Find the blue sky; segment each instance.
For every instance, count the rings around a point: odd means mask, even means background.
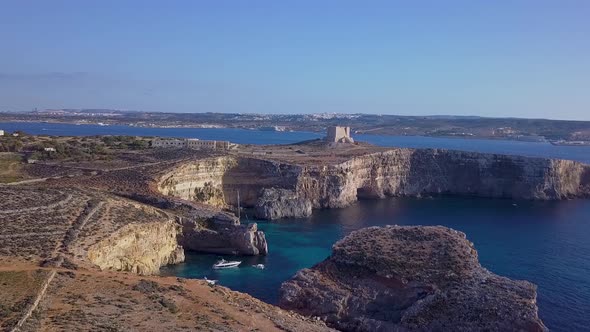
[[[314,112],[375,113],[411,115],[442,114],[531,117],[590,120],[590,0],[411,1],[349,1],[345,0],[251,1],[46,1],[2,1],[0,15],[0,110],[29,110],[33,108],[109,108],[153,111],[196,112],[310,113]]]

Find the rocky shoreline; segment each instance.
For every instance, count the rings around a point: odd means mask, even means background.
[[[314,209],[346,207],[359,199],[398,196],[458,195],[498,198],[551,200],[590,196],[590,166],[572,161],[439,150],[362,148],[355,154],[315,148],[320,161],[301,145],[286,158],[278,154],[265,158],[236,154],[205,155],[65,177],[27,186],[2,187],[4,198],[0,218],[5,226],[0,235],[4,243],[0,260],[4,268],[23,265],[22,274],[33,266],[43,271],[38,279],[49,285],[50,294],[61,301],[63,295],[58,291],[62,284],[72,284],[75,290],[88,279],[97,285],[117,274],[111,271],[144,275],[157,274],[161,266],[183,262],[185,250],[220,254],[265,255],[269,252],[266,238],[255,223],[242,224],[230,211],[238,205],[254,209],[257,218],[266,219],[309,216]],[[536,286],[525,281],[515,281],[493,274],[480,266],[475,249],[462,233],[442,227],[392,227],[360,229],[334,245],[332,256],[312,268],[303,270],[282,286],[281,306],[308,316],[304,319],[287,311],[280,311],[293,327],[327,330],[322,322],[314,323],[316,318],[335,328],[347,331],[470,330],[507,330],[546,331],[537,314]],[[149,312],[151,307],[173,308],[168,299],[149,294],[143,310]],[[177,303],[184,304],[187,312],[194,312],[194,299],[168,294]],[[165,316],[171,327],[178,323],[172,308]],[[114,282],[111,289],[128,289]],[[195,293],[198,297],[205,293],[199,286]],[[268,305],[265,312],[279,309]],[[241,315],[232,307],[232,314]],[[59,283],[51,284],[54,277]]]
[[[255,208],[257,218],[270,220],[287,217],[303,217],[311,215],[310,209],[346,207],[361,198],[382,198],[388,196],[408,196],[415,197],[439,195],[452,195],[535,200],[556,200],[590,196],[590,166],[574,161],[434,149],[413,149],[395,148],[349,158],[344,161],[331,164],[310,164],[249,157],[223,156],[190,161],[169,169],[157,179],[158,192],[166,195],[223,207],[238,205],[236,192],[241,194],[241,206]]]

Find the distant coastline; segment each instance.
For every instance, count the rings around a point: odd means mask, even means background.
[[[168,113],[91,109],[61,109],[18,113],[8,112],[0,112],[0,122],[37,122],[81,125],[85,124],[106,126],[117,125],[142,128],[185,128],[189,129],[212,128],[232,128],[263,131],[324,133],[327,127],[337,125],[348,126],[352,128],[353,133],[364,135],[435,137],[449,138],[551,142],[575,146],[590,144],[590,121],[577,121],[511,118],[495,118],[452,116],[410,116],[363,114],[318,113],[312,114],[261,114],[239,113]]]

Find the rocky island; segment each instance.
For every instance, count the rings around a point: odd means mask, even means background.
[[[331,326],[343,331],[545,331],[547,329],[538,317],[536,303],[536,286],[526,281],[517,281],[498,276],[481,267],[473,244],[466,239],[465,234],[444,227],[420,226],[387,226],[366,228],[352,233],[334,245],[332,255],[324,261],[309,269],[304,269],[282,286],[280,306],[310,316],[319,316]]]

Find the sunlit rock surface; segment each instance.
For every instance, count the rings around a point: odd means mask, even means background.
[[[479,264],[476,250],[464,234],[442,226],[389,226],[366,228],[352,233],[335,244],[331,256],[310,269],[304,269],[282,285],[280,306],[306,315],[319,317],[335,328],[346,331],[406,331],[410,330],[427,331],[546,331],[545,327],[537,315],[536,296],[536,286],[526,281],[517,281],[493,274]]]

